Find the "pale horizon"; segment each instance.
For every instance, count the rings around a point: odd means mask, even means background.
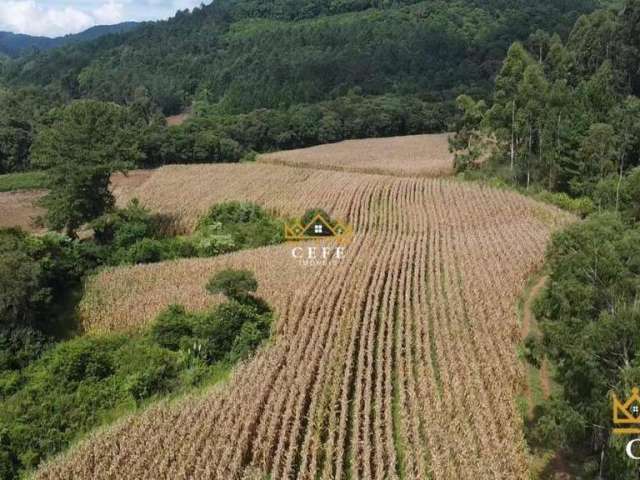
[[[0,3],[0,31],[37,36],[56,37],[82,32],[94,26],[109,25],[132,21],[136,22],[169,19],[179,10],[189,9],[211,1],[195,0],[80,0],[73,1],[64,0],[8,0]]]

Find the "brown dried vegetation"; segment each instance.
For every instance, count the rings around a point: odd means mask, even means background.
[[[43,230],[36,225],[35,219],[45,213],[42,208],[37,206],[37,202],[43,197],[46,192],[39,190],[29,191],[4,192],[0,192],[0,228],[19,227],[26,231],[37,233]]]
[[[301,149],[265,154],[258,157],[259,162],[321,169],[403,176],[439,177],[453,174],[453,155],[449,152],[448,143],[449,134],[428,134],[409,136],[353,140]]]
[[[241,164],[162,168],[119,201],[135,196],[152,209],[175,216],[187,230],[212,203],[227,200],[252,200],[283,214],[298,214],[308,207],[321,207],[352,224],[356,234],[342,262],[324,267],[301,267],[290,255],[291,244],[204,260],[191,260],[103,271],[89,282],[82,314],[88,330],[109,331],[141,327],[166,305],[176,302],[203,309],[211,302],[203,288],[206,278],[219,267],[239,266],[256,270],[262,294],[278,310],[274,340],[251,360],[237,367],[229,383],[172,405],[160,404],[97,435],[40,469],[36,479],[215,479],[260,478],[260,471],[274,479],[525,479],[529,476],[524,442],[514,399],[521,390],[524,376],[514,350],[520,336],[515,306],[528,275],[541,265],[546,242],[555,227],[573,219],[557,210],[512,193],[444,179],[402,178],[279,166]]]

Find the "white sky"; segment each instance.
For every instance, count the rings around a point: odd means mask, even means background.
[[[71,33],[77,33],[95,25],[106,25],[118,23],[125,21],[134,21],[164,19],[174,15],[178,9],[192,8],[203,3],[210,3],[210,0],[0,0],[0,31],[55,37]]]

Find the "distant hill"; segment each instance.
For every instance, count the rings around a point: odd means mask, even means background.
[[[7,86],[50,86],[73,98],[84,97],[129,104],[143,91],[168,115],[178,114],[193,103],[213,105],[223,113],[246,113],[263,108],[283,109],[296,104],[315,104],[351,94],[369,96],[388,94],[421,95],[428,101],[449,101],[464,91],[479,96],[490,91],[493,78],[512,42],[516,40],[524,41],[539,28],[566,37],[579,15],[597,8],[597,0],[334,0],[217,0],[205,6],[181,11],[168,21],[149,22],[129,32],[28,55],[0,65],[0,80]]]
[[[0,32],[0,53],[15,58],[25,53],[32,52],[35,50],[42,51],[63,46],[96,39],[109,34],[126,32],[131,30],[140,24],[136,22],[125,22],[120,24],[101,26],[96,26],[77,34],[73,34],[54,38],[17,34],[9,32]]]

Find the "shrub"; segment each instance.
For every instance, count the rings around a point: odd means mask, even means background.
[[[211,278],[206,286],[207,291],[213,294],[222,293],[230,299],[241,299],[247,296],[251,292],[256,292],[258,285],[253,273],[247,270],[233,270],[229,269],[219,272]]]
[[[237,360],[245,358],[252,352],[256,350],[265,337],[265,333],[261,329],[258,323],[254,322],[248,322],[243,325],[239,333],[234,340],[232,348],[229,356],[231,360]]]
[[[0,328],[0,371],[7,370],[19,370],[27,366],[42,355],[42,353],[51,345],[51,340],[41,332],[31,327],[21,326],[5,326]]]
[[[160,365],[147,368],[130,376],[127,381],[125,387],[127,391],[132,397],[138,401],[146,399],[156,394],[167,391],[171,382],[176,376],[176,369],[171,365]]]
[[[562,448],[566,448],[573,444],[578,443],[584,436],[586,429],[586,424],[584,418],[567,403],[557,399],[551,399],[536,408],[535,414],[537,419],[534,425],[526,433],[529,444],[533,446],[542,446],[547,449]]]
[[[187,313],[183,306],[173,305],[160,314],[152,326],[150,332],[151,338],[157,343],[163,347],[176,352],[179,349],[184,338],[193,336],[193,328],[191,315]]]
[[[239,248],[234,241],[232,235],[225,233],[222,229],[222,224],[219,222],[213,222],[208,224],[201,226],[191,238],[190,241],[198,257],[206,257],[213,256],[234,251]]]
[[[228,235],[233,243],[234,249],[253,248],[280,243],[284,240],[283,234],[284,230],[283,223],[279,220],[269,215],[266,211],[256,204],[241,202],[229,202],[218,204],[211,208],[208,214],[200,220],[197,230],[201,235],[209,236],[214,235]]]
[[[194,326],[194,336],[198,339],[202,341],[202,356],[207,362],[212,363],[224,359],[231,351],[235,341],[245,324],[257,321],[260,316],[252,307],[233,301],[219,305],[210,314],[199,317],[198,321]]]
[[[157,237],[157,227],[156,222],[149,212],[141,206],[135,198],[126,208],[117,210],[113,212],[103,215],[92,222],[91,226],[94,230],[95,238],[98,243],[104,245],[109,245],[116,249],[127,247],[145,238]]]
[[[18,230],[8,229],[0,229],[0,324],[36,325],[40,322],[51,322],[55,304],[61,303],[91,264],[91,260],[84,257],[84,252],[78,248],[80,243],[56,234],[48,234],[41,237],[30,236]]]
[[[266,218],[268,215],[261,207],[253,203],[239,202],[233,201],[214,205],[206,216],[200,222],[201,225],[209,225],[214,222],[218,222],[223,225],[254,222]]]
[[[23,251],[0,252],[0,320],[3,324],[20,323],[24,324],[33,321],[38,310],[42,309],[50,300],[51,290],[44,285],[41,265]]]
[[[536,198],[541,201],[551,204],[580,216],[585,217],[595,211],[595,207],[593,201],[587,197],[583,197],[573,198],[563,192],[559,193],[544,191],[537,194]]]
[[[11,395],[18,390],[21,384],[22,379],[20,374],[16,371],[5,371],[0,374],[0,400],[5,398]]]
[[[524,357],[529,363],[537,368],[541,367],[544,356],[544,348],[540,337],[534,334],[528,334],[524,341]]]
[[[144,238],[130,247],[130,248],[120,254],[119,258],[122,263],[129,263],[138,264],[153,263],[169,259],[170,257],[167,244],[159,240]]]
[[[94,381],[104,379],[113,374],[115,369],[109,352],[115,346],[94,339],[82,338],[72,342],[64,343],[54,350],[47,360],[47,369],[56,381],[70,383],[90,380]]]

